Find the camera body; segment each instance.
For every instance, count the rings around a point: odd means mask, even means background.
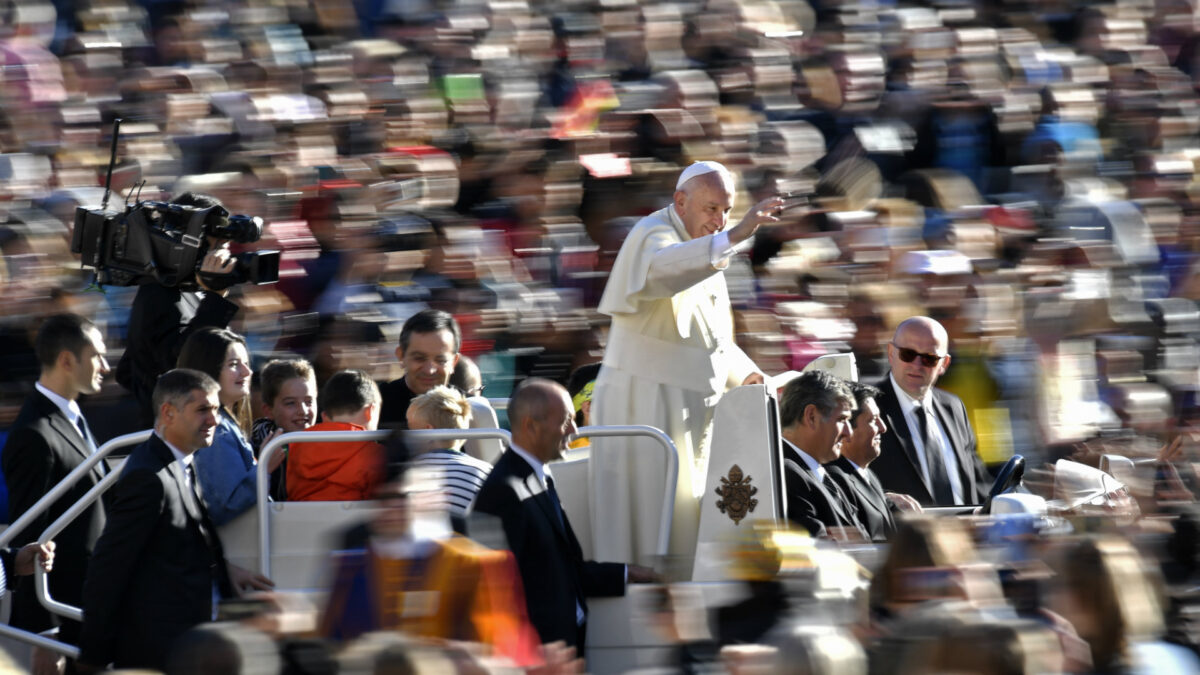
[[[220,205],[203,208],[165,202],[138,201],[121,212],[77,207],[71,246],[72,253],[80,254],[82,265],[95,268],[97,283],[102,285],[131,286],[147,283],[157,283],[167,287],[187,287],[195,285],[195,275],[208,249],[208,237],[249,244],[260,239],[263,227],[261,218],[242,215],[232,215]],[[255,251],[237,254],[232,283],[266,284],[278,281],[279,251]]]

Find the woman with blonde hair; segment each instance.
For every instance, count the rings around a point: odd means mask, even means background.
[[[488,463],[461,452],[463,438],[451,441],[413,442],[412,447],[419,453],[412,463],[414,467],[426,469],[428,478],[437,483],[445,506],[451,515],[464,517],[492,467]],[[470,426],[471,412],[470,404],[462,393],[448,386],[438,386],[412,400],[407,411],[408,430],[435,429],[466,429]]]

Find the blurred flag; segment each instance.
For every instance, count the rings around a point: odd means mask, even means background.
[[[586,80],[577,83],[575,92],[571,99],[563,108],[563,115],[556,120],[551,131],[552,137],[559,139],[577,137],[593,133],[597,128],[600,115],[604,112],[617,108],[619,104],[619,100],[610,82],[606,79]]]

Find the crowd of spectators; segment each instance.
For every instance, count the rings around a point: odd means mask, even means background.
[[[1200,17],[1188,0],[783,0],[579,1],[200,0],[8,0],[0,12],[0,441],[39,374],[32,341],[42,317],[71,310],[96,322],[114,365],[128,344],[133,287],[97,286],[70,247],[76,208],[100,206],[115,118],[122,120],[110,207],[196,190],[267,223],[262,240],[236,248],[282,250],[279,283],[229,288],[247,372],[276,359],[308,358],[313,368],[298,374],[309,402],[338,371],[356,370],[383,384],[402,374],[395,352],[404,320],[429,306],[452,313],[462,329],[459,351],[480,366],[483,396],[501,399],[529,375],[561,381],[602,355],[607,320],[595,311],[616,251],[635,219],[665,205],[680,169],[695,160],[720,160],[739,178],[735,213],[769,194],[788,196],[787,223],[765,234],[726,272],[741,346],[768,374],[802,367],[819,354],[853,351],[865,381],[884,374],[884,346],[900,318],[933,316],[950,332],[954,364],[939,383],[965,402],[984,462],[994,465],[1019,452],[1036,468],[1068,457],[1121,474],[1142,515],[1138,520],[1088,516],[1078,527],[1120,531],[1140,546],[1157,530],[1195,526],[1195,517],[1164,521],[1164,501],[1192,501],[1200,480],[1192,428],[1200,414],[1200,227]],[[1122,672],[1136,662],[1136,641],[1161,637],[1167,609],[1148,581],[1131,590],[1120,581],[1144,570],[1120,537],[1053,547],[1064,584],[1056,608],[1089,647],[1067,655],[1081,672]],[[901,645],[914,670],[970,668],[954,643],[974,642],[985,629],[959,614],[904,617],[919,648]],[[127,430],[137,408],[130,393],[111,379],[82,405],[99,443]],[[1195,582],[1196,547],[1183,532],[1163,563],[1175,589]],[[1046,646],[1045,626],[990,619],[989,642]],[[977,557],[966,537],[923,561],[896,563],[907,568],[958,568]],[[799,628],[779,637],[778,652],[853,642]],[[246,371],[222,395],[223,415],[246,414]],[[1111,602],[1087,595],[1098,569],[1116,579]],[[1057,476],[1033,469],[1027,482],[1053,496]],[[911,597],[877,598],[871,609],[893,616]],[[917,575],[903,577],[942,588],[970,583]],[[1086,619],[1135,612],[1116,629]],[[755,666],[755,653],[733,651],[726,664]],[[234,433],[229,444],[250,463],[248,439]],[[922,545],[894,542],[890,559]],[[887,636],[859,634],[859,641],[888,646]],[[1158,450],[1179,436],[1165,468]],[[867,663],[839,651],[845,669]],[[1177,641],[1190,641],[1180,609]]]

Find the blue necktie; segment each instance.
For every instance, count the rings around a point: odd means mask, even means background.
[[[76,419],[76,425],[80,432],[88,448],[89,454],[93,454],[98,450],[89,428],[83,415],[79,414]]]

